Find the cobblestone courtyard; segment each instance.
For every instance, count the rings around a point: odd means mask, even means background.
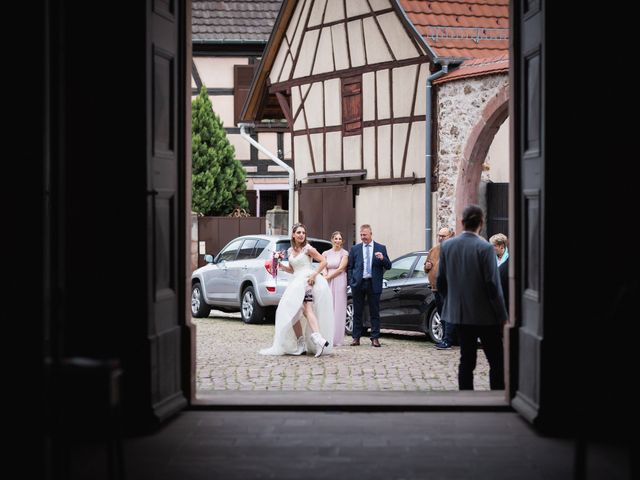
[[[270,346],[273,338],[274,324],[247,325],[242,322],[237,314],[227,314],[212,310],[209,318],[192,320],[196,326],[197,370],[196,388],[199,393],[218,391],[378,391],[457,391],[457,375],[459,346],[448,350],[439,350],[422,334],[395,333],[383,330],[381,340],[382,348],[373,348],[365,335],[360,347],[349,347],[351,337],[345,337],[344,345],[335,348],[333,353],[316,358],[312,355],[294,356],[263,356],[258,353],[258,349]],[[474,381],[476,390],[489,390],[488,379],[488,365],[483,352],[479,349]]]

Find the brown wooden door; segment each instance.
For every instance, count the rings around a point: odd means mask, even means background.
[[[541,403],[541,349],[543,338],[543,283],[542,268],[545,258],[542,244],[545,210],[542,202],[544,186],[543,179],[545,158],[544,125],[545,112],[544,91],[545,68],[544,45],[544,2],[522,0],[512,3],[514,47],[513,64],[514,112],[513,141],[514,164],[516,224],[513,229],[516,242],[514,262],[509,266],[516,271],[516,327],[514,340],[518,349],[511,348],[510,353],[517,358],[510,358],[510,367],[513,372],[511,390],[515,395],[512,402],[514,408],[530,421],[535,422],[539,414]]]
[[[179,258],[185,250],[182,228],[185,196],[183,188],[185,154],[184,135],[185,122],[184,77],[185,62],[183,18],[184,10],[182,2],[175,0],[154,0],[148,3],[147,70],[147,130],[150,134],[147,150],[147,260],[148,264],[149,306],[147,324],[149,341],[151,401],[154,416],[161,421],[186,405],[182,375],[186,370],[181,365],[183,343],[184,293],[181,279],[185,277]]]
[[[308,236],[330,240],[331,233],[337,230],[343,232],[344,248],[348,251],[355,241],[355,210],[353,200],[353,187],[349,185],[330,186],[321,184],[302,185],[299,194],[299,220],[307,226]]]

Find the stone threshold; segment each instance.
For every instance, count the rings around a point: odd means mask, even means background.
[[[192,399],[190,408],[196,410],[323,410],[349,411],[513,411],[504,391],[425,391],[398,392],[310,391],[208,391],[196,393],[196,398]]]

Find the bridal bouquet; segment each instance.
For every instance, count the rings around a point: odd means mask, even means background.
[[[285,252],[281,250],[282,251],[274,251],[272,256],[270,273],[271,273],[274,278],[276,278],[279,265],[279,264],[285,257]]]

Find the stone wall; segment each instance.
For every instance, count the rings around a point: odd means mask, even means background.
[[[456,187],[458,179],[459,170],[471,131],[481,120],[484,108],[493,97],[508,84],[508,73],[499,73],[480,77],[466,78],[437,85],[437,118],[438,138],[433,157],[437,160],[435,175],[438,180],[437,193],[437,212],[436,223],[433,227],[435,231],[444,226],[452,227],[457,230],[455,214]],[[479,188],[479,185],[470,185],[466,188]]]

